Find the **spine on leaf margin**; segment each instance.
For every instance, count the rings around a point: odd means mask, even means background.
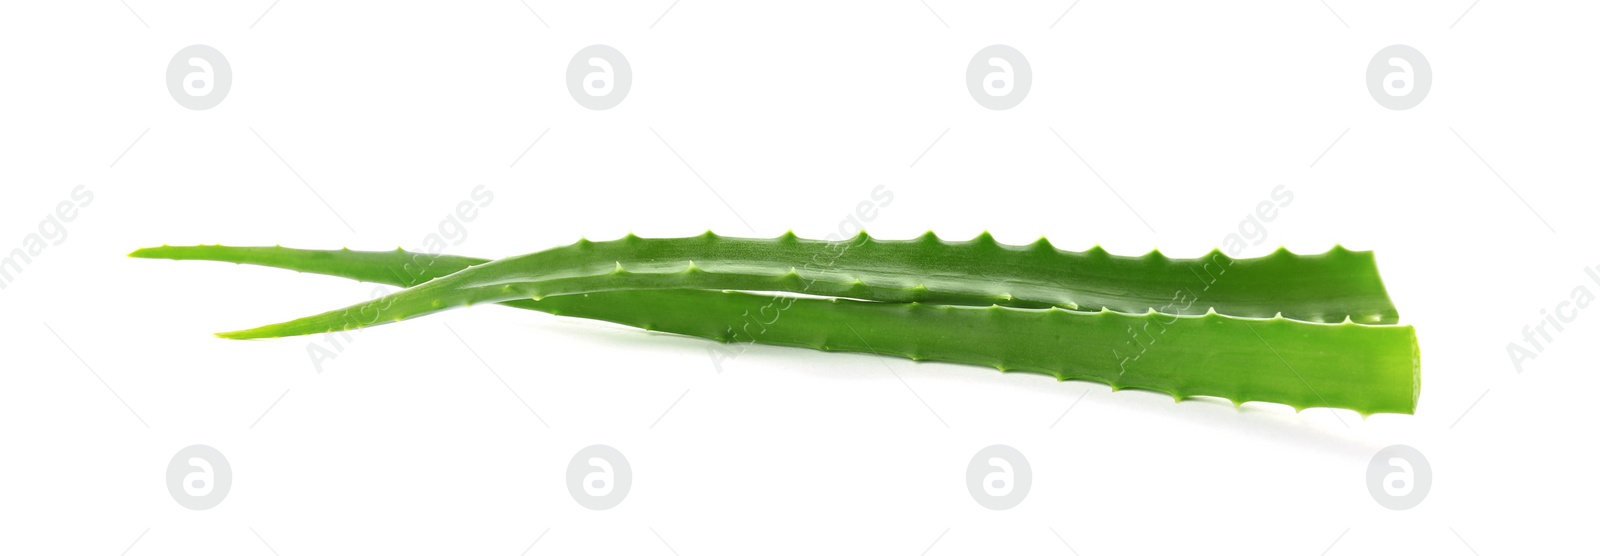
[[[630,235],[616,241],[588,242],[483,263],[362,305],[226,335],[231,338],[277,337],[373,326],[473,304],[619,290],[670,289],[778,291],[874,301],[1031,308],[1056,307],[1093,312],[1104,309],[1124,313],[1203,314],[1208,308],[1229,316],[1268,318],[1277,316],[1313,322],[1395,323],[1399,317],[1388,297],[1370,252],[1354,252],[1337,247],[1321,255],[1294,255],[1284,250],[1256,259],[1232,259],[1218,253],[1199,259],[1170,259],[1155,252],[1139,257],[1114,257],[1098,247],[1085,252],[1059,251],[1043,241],[1027,246],[1001,245],[986,233],[970,241],[947,242],[929,234],[913,240],[877,240],[863,234],[849,240],[834,242],[799,239],[790,234],[773,239],[730,238],[709,234],[687,238],[645,239]]]
[[[783,297],[729,291],[669,290],[607,290],[595,293],[502,301],[504,305],[728,342],[750,342],[990,366],[1006,371],[1040,373],[1062,380],[1089,380],[1113,386],[1164,392],[1178,399],[1206,394],[1235,401],[1269,401],[1296,407],[1335,407],[1370,413],[1413,413],[1420,388],[1418,355],[1414,330],[1408,326],[1373,326],[1300,322],[1278,316],[1268,319],[1234,318],[1210,312],[1204,315],[1124,314],[1103,310],[1096,313],[996,306],[982,307]],[[317,251],[274,248],[199,246],[150,248],[134,252],[134,257],[221,261],[269,266],[408,287],[486,263],[484,259],[401,252]]]

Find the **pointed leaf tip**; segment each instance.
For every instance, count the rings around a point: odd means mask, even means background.
[[[225,339],[238,340],[262,338],[267,337],[259,333],[260,327],[253,329],[248,329],[213,333],[215,337]]]

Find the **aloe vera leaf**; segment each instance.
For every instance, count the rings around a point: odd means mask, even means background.
[[[1169,259],[1156,252],[1140,257],[1114,257],[1097,248],[1081,253],[1057,250],[1042,241],[1029,246],[1002,246],[986,233],[966,242],[946,242],[931,235],[906,241],[876,240],[863,234],[847,242],[806,241],[787,234],[775,239],[726,238],[709,233],[691,238],[645,239],[630,235],[620,240],[577,244],[485,263],[367,303],[282,323],[220,335],[239,339],[289,336],[373,326],[478,303],[628,289],[701,289],[791,292],[879,301],[1065,308],[1140,313],[1198,314],[1209,308],[1226,315],[1265,318],[1281,314],[1292,319],[1319,322],[1393,323],[1399,318],[1383,287],[1370,252],[1354,252],[1337,247],[1321,255],[1295,255],[1282,250],[1258,259],[1229,259],[1219,253],[1203,259]]]
[[[1413,413],[1420,389],[1418,353],[1414,330],[1408,326],[1306,323],[1279,318],[1260,320],[1209,314],[1201,316],[1136,315],[993,307],[987,308],[782,297],[734,292],[690,290],[623,290],[588,294],[505,301],[504,305],[722,341],[741,341],[979,365],[1052,376],[1060,380],[1089,380],[1121,388],[1156,390],[1179,398],[1207,395],[1239,402],[1268,401],[1296,407],[1335,407],[1370,413]],[[407,287],[484,262],[480,259],[400,252],[315,251],[274,248],[201,246],[148,248],[133,252],[134,257],[219,261],[263,265]]]
[[[704,290],[618,291],[548,298],[533,302],[537,310],[728,342],[741,341],[994,367],[1001,370],[1042,374],[1061,380],[1083,380],[1104,383],[1115,389],[1130,388],[1163,392],[1179,400],[1195,396],[1215,396],[1236,402],[1261,401],[1280,403],[1296,408],[1327,407],[1350,409],[1362,413],[1413,413],[1420,391],[1420,359],[1414,330],[1411,326],[1309,323],[1281,318],[1255,319],[1209,314],[1195,316],[1133,315],[1111,312],[1087,313],[1064,310],[869,302],[844,299],[791,298],[776,306],[771,296]]]

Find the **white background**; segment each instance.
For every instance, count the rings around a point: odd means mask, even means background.
[[[1245,553],[1268,554],[1502,554],[1564,552],[1589,543],[1597,491],[1592,433],[1599,309],[1588,308],[1518,374],[1505,349],[1579,286],[1600,292],[1582,269],[1598,264],[1594,154],[1600,145],[1594,5],[1563,2],[1024,2],[659,2],[523,3],[189,2],[85,2],[0,5],[0,75],[7,76],[0,116],[0,250],[16,248],[81,183],[95,199],[0,295],[0,552],[81,554],[610,553],[701,555],[743,553],[1006,554]],[[1279,183],[1295,197],[1247,254],[1324,251],[1336,243],[1375,251],[1394,300],[1421,340],[1424,391],[1415,417],[1188,400],[979,368],[760,346],[714,367],[707,342],[499,308],[476,308],[365,331],[316,372],[304,338],[238,343],[209,336],[363,301],[372,286],[255,267],[124,259],[140,245],[212,243],[360,249],[415,248],[480,183],[495,195],[451,254],[497,257],[625,234],[827,235],[880,183],[895,197],[866,228],[879,237],[969,237],[986,228],[1007,243],[1048,236],[1057,246],[1192,257],[1220,244]],[[985,510],[966,493],[965,466],[978,448],[999,443],[1020,449],[1034,468],[1031,494],[1013,510]],[[1034,84],[1020,107],[996,112],[977,105],[963,83],[968,59],[988,44],[1013,45],[1031,62]],[[589,44],[613,45],[632,63],[634,87],[618,108],[594,112],[573,101],[564,82],[568,59]],[[196,112],[177,105],[163,84],[169,58],[192,43],[215,46],[232,64],[233,89],[217,108]],[[163,483],[168,459],[189,444],[213,445],[230,461],[235,483],[220,506],[200,512],[178,506]],[[633,491],[613,510],[582,509],[565,490],[567,460],[591,443],[617,447],[633,465]],[[1416,109],[1389,111],[1368,95],[1364,72],[1374,52],[1393,43],[1414,46],[1432,63],[1433,89]],[[1433,465],[1433,490],[1407,512],[1379,507],[1364,483],[1370,457],[1392,443],[1417,447]]]

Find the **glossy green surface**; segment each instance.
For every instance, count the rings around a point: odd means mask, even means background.
[[[1083,253],[1056,250],[1043,241],[1029,246],[1001,246],[985,233],[972,241],[946,242],[929,235],[906,241],[875,240],[864,235],[838,242],[804,240],[787,235],[774,239],[727,238],[710,234],[688,238],[647,239],[630,236],[615,241],[587,242],[488,262],[370,302],[278,324],[223,334],[236,339],[281,337],[373,326],[473,304],[619,290],[693,289],[791,292],[877,301],[1114,311],[1128,313],[1203,314],[1208,307],[1226,315],[1265,318],[1276,316],[1314,322],[1396,323],[1398,316],[1383,287],[1370,252],[1352,252],[1338,247],[1322,255],[1297,256],[1282,250],[1262,258],[1235,260],[1218,254],[1200,259],[1169,259],[1155,252],[1141,257],[1116,257],[1097,248]]]
[[[960,279],[961,264],[948,261],[924,270],[941,287],[891,289],[890,299],[934,295],[942,304],[805,298],[698,289],[649,289],[648,284],[677,284],[669,280],[616,280],[612,289],[564,295],[546,293],[541,299],[475,297],[517,282],[502,282],[508,275],[537,276],[538,288],[617,277],[620,264],[646,267],[638,273],[654,279],[718,274],[738,266],[737,280],[759,284],[759,290],[797,291],[758,280],[760,273],[729,262],[742,249],[764,249],[759,242],[804,242],[790,238],[774,240],[705,239],[649,240],[627,238],[615,242],[580,244],[563,258],[516,257],[490,266],[484,259],[406,253],[207,246],[150,248],[133,252],[134,257],[225,261],[270,266],[407,287],[447,277],[353,309],[335,322],[344,323],[397,314],[424,314],[448,305],[414,310],[402,295],[437,288],[436,292],[469,292],[470,302],[499,301],[505,305],[723,341],[751,342],[972,364],[1168,393],[1176,398],[1208,394],[1236,401],[1271,401],[1296,407],[1341,407],[1364,413],[1413,413],[1420,386],[1415,335],[1412,327],[1303,322],[1281,318],[1258,319],[1219,315],[1131,314],[991,305],[997,280],[1038,277],[1026,264],[1077,264],[1083,276],[1114,269],[1160,274],[1161,269],[1196,269],[1200,262],[1022,250],[977,242],[877,242],[891,247],[849,260],[837,255],[827,271],[795,273],[829,287],[855,279],[882,283],[937,251],[1000,260],[1003,268],[986,271],[984,280]],[[1368,254],[1338,250],[1319,256],[1274,255],[1230,264],[1221,278],[1316,271],[1354,278],[1356,283],[1308,280],[1259,284],[1270,291],[1223,288],[1223,278],[1210,284],[1224,306],[1251,311],[1266,293],[1295,293],[1308,302],[1288,304],[1302,314],[1327,315],[1330,306],[1353,307],[1345,313],[1391,321],[1394,313]],[[698,242],[746,242],[738,248],[719,252],[712,269],[672,270],[669,260]],[[1011,299],[1017,303],[1036,306],[1044,299],[1107,299],[1129,308],[1141,302],[1097,297],[1104,291],[1080,287]],[[611,271],[588,259],[623,258],[611,246],[630,243],[676,242],[611,262]],[[1120,292],[1153,292],[1180,286],[1141,274]],[[244,336],[267,336],[307,329],[296,324],[288,329],[261,328]],[[578,270],[549,267],[539,273],[525,267],[577,262]],[[855,286],[851,293],[877,293],[885,289]],[[749,268],[770,270],[782,267],[755,261]],[[1335,290],[1328,297],[1355,301],[1326,301],[1318,288]],[[1207,296],[1196,303],[1167,309],[1202,308]],[[917,257],[896,263],[893,255]]]

